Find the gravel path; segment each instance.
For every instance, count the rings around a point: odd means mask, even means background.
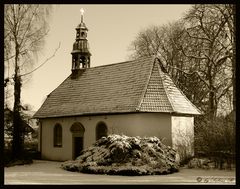
[[[40,160],[34,160],[34,163],[30,165],[24,165],[4,168],[4,181],[5,185],[18,184],[18,185],[25,184],[55,184],[59,185],[68,184],[66,185],[85,184],[83,185],[90,184],[96,185],[103,184],[145,184],[149,185],[154,184],[215,184],[235,184],[235,170],[228,171],[226,170],[213,170],[191,169],[181,168],[179,172],[172,174],[167,175],[133,176],[102,175],[86,174],[66,171],[60,168],[61,162],[48,161]]]

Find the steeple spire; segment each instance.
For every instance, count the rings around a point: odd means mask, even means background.
[[[83,19],[84,9],[82,8],[80,9],[81,15],[81,23],[83,23]]]
[[[72,55],[72,74],[73,78],[75,78],[80,74],[78,73],[82,73],[85,69],[90,67],[90,58],[91,54],[89,51],[89,47],[87,37],[87,32],[88,30],[83,20],[83,15],[84,11],[81,7],[80,11],[81,13],[81,20],[80,24],[76,27],[76,37],[75,41],[73,45],[73,49],[71,53]]]

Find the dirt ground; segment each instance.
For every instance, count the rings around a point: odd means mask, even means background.
[[[193,169],[181,168],[179,172],[167,175],[161,175],[139,176],[128,176],[106,175],[102,175],[86,174],[66,171],[60,168],[61,162],[48,161],[40,160],[34,160],[34,163],[30,165],[23,165],[5,168],[4,169],[4,184],[7,185],[15,184],[19,185],[24,184],[36,184],[73,185],[89,184],[93,185],[110,184],[118,185],[125,184],[131,184],[138,185],[145,184],[149,185],[156,184],[162,185],[160,184],[227,184],[234,185],[236,184],[235,175],[235,170],[213,170]]]

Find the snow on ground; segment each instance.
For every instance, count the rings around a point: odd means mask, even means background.
[[[26,165],[4,168],[4,181],[5,185],[18,184],[18,185],[25,184],[49,184],[60,185],[65,184],[69,185],[84,184],[91,184],[95,185],[108,184],[131,184],[138,185],[145,184],[149,185],[154,184],[216,184],[230,184],[232,185],[236,183],[235,178],[235,170],[228,171],[226,170],[214,170],[192,169],[180,168],[179,172],[167,175],[161,175],[139,176],[128,176],[106,175],[84,174],[85,173],[72,172],[66,171],[60,168],[62,162],[47,161],[41,160],[34,160],[34,163],[30,165]]]

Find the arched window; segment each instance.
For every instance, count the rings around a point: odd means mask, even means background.
[[[54,128],[54,147],[62,147],[62,126],[60,124],[56,124]]]
[[[96,140],[100,139],[101,137],[109,135],[108,134],[108,130],[106,124],[103,122],[99,122],[96,127]]]

